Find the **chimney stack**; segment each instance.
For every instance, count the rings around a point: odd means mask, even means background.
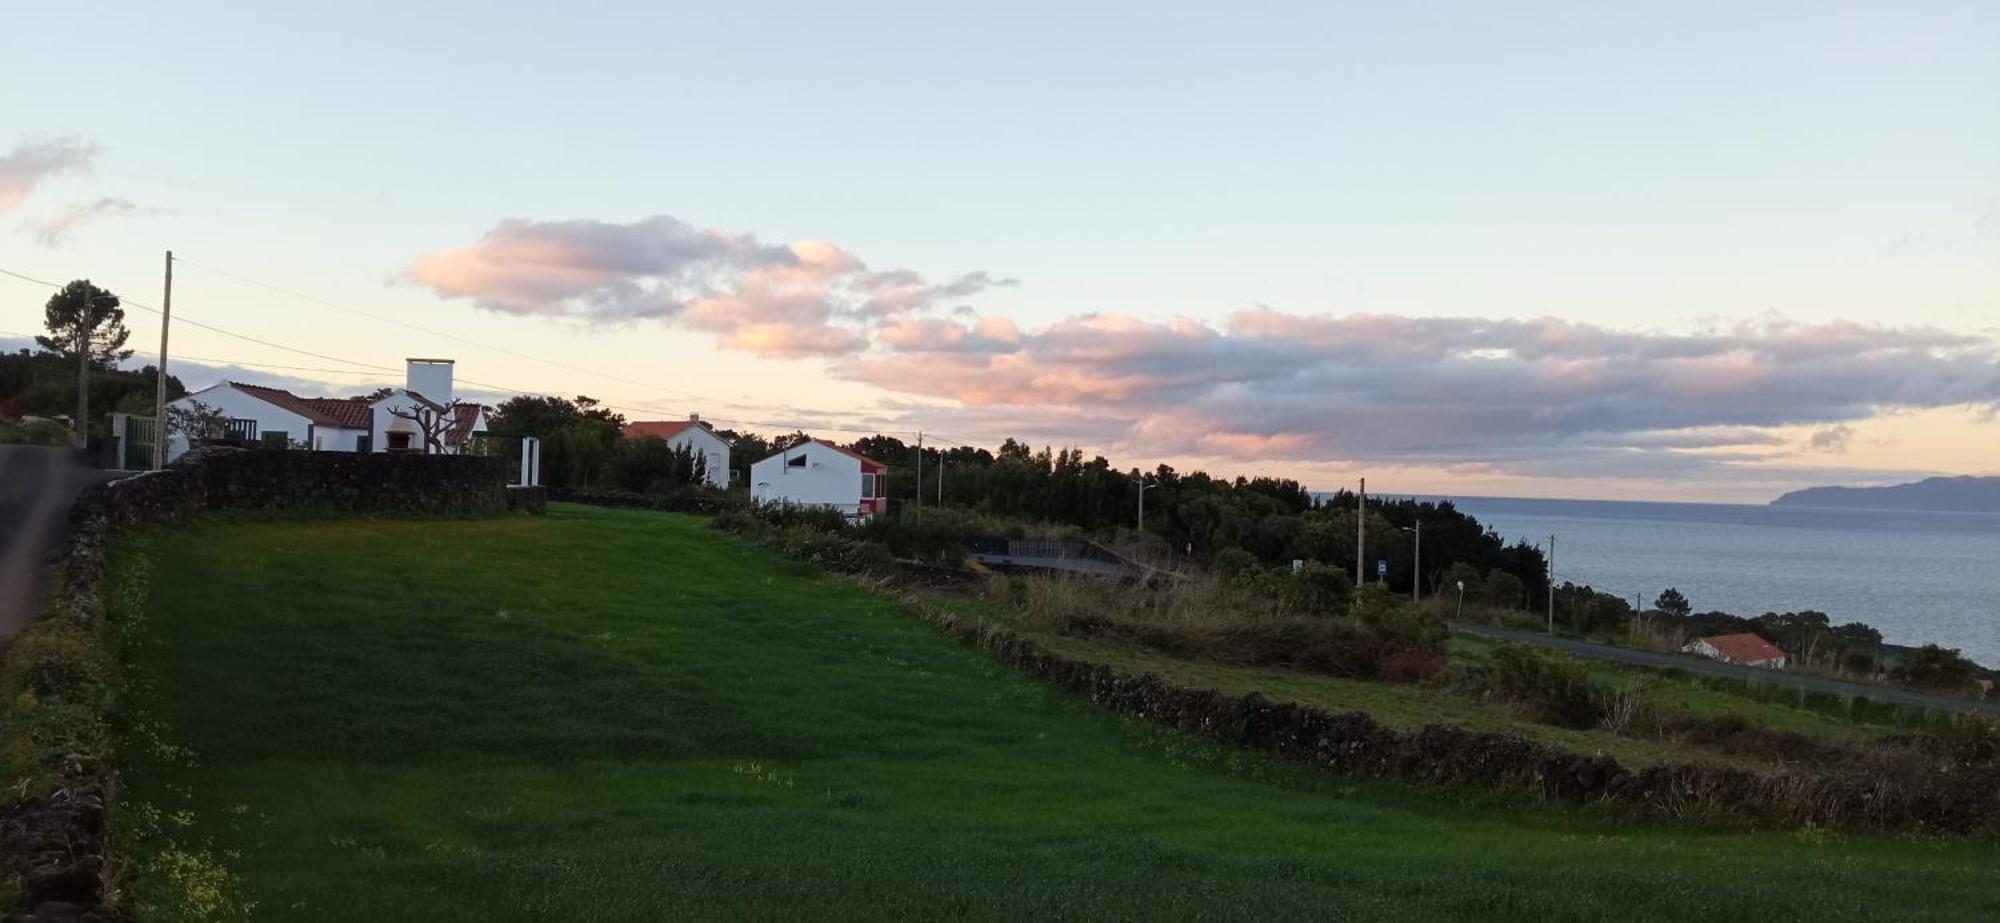
[[[448,405],[454,400],[454,359],[407,358],[406,363],[406,389],[441,405]]]

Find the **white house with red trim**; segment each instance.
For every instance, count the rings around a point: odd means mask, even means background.
[[[622,434],[629,439],[647,437],[662,438],[671,448],[686,448],[703,461],[706,483],[718,488],[725,488],[729,486],[731,445],[696,415],[691,415],[687,420],[673,421],[638,421],[625,424]]]
[[[837,445],[816,439],[780,451],[753,464],[750,470],[751,497],[758,503],[829,507],[840,510],[846,515],[865,518],[887,511],[887,465]]]
[[[454,404],[453,361],[446,359],[409,359],[406,363],[406,386],[353,397],[303,397],[283,389],[226,381],[189,394],[170,403],[169,408],[192,409],[198,404],[222,415],[229,439],[283,447],[303,446],[318,451],[369,452],[426,452],[426,438],[415,421],[399,415],[420,408],[450,417],[442,438],[444,455],[462,452],[474,436],[487,430],[489,409],[479,404]],[[173,435],[168,442],[168,458],[176,458],[190,448],[185,435]]]
[[[1682,651],[1737,665],[1783,669],[1789,664],[1787,656],[1783,651],[1755,633],[1740,633],[1728,635],[1700,638],[1685,644]]]

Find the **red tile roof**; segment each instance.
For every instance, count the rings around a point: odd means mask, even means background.
[[[231,381],[231,385],[238,390],[278,407],[299,415],[318,425],[343,426],[341,422],[322,410],[314,406],[313,402],[281,389],[247,384]]]
[[[881,473],[887,471],[887,466],[883,463],[867,457],[839,445],[818,440],[812,440],[833,450],[861,461],[863,473]]]
[[[675,421],[636,421],[628,423],[623,427],[622,433],[627,438],[653,437],[669,440],[697,423],[692,420],[679,420]]]
[[[1734,634],[1704,638],[1704,642],[1718,651],[1722,658],[1731,662],[1751,664],[1784,657],[1784,652],[1761,637],[1753,633]]]
[[[461,445],[467,442],[473,434],[481,413],[486,408],[477,404],[458,404],[453,407],[454,420],[451,427],[445,435],[445,443],[449,445]]]
[[[299,398],[300,401],[336,421],[338,426],[354,429],[371,429],[373,424],[372,407],[366,398]]]

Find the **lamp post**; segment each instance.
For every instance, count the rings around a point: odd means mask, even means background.
[[[1462,606],[1465,584],[1463,580],[1455,581],[1458,594],[1457,597],[1457,604],[1455,608],[1454,621],[1458,621],[1462,613]]]
[[[1412,596],[1413,603],[1420,603],[1421,569],[1421,520],[1414,520],[1414,527],[1404,527],[1400,530],[1414,533],[1413,575]]]
[[[1137,528],[1139,532],[1144,532],[1145,492],[1158,486],[1158,483],[1147,484],[1144,475],[1140,475],[1140,482],[1138,500]]]

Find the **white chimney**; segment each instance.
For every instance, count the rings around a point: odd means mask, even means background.
[[[699,413],[690,413],[689,418],[689,422],[697,424],[701,423]]]
[[[449,405],[454,398],[453,385],[453,373],[454,359],[440,359],[407,358],[406,363],[406,389],[439,404]]]

